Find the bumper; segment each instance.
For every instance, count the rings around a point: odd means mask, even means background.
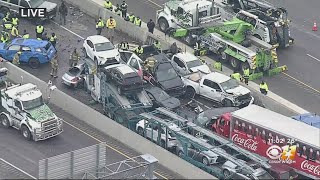
[[[62,127],[61,129],[58,129],[54,131],[46,133],[33,133],[33,139],[34,141],[38,141],[45,140],[58,135],[62,133],[63,131]]]
[[[237,107],[242,108],[247,106],[251,104],[253,104],[254,100],[254,97],[251,97],[250,99],[239,101],[237,101],[233,104]]]

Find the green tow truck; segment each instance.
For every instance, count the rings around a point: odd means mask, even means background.
[[[265,75],[266,76],[271,76],[280,73],[288,68],[285,66],[278,67],[278,59],[276,49],[277,48],[251,35],[255,26],[237,18],[235,18],[230,21],[222,22],[221,21],[212,23],[199,27],[171,29],[169,32],[173,37],[182,39],[190,45],[194,45],[199,39],[201,48],[200,54],[203,55],[211,52],[219,56],[219,58],[222,62],[230,64],[234,70],[239,70],[243,73],[245,69],[250,69],[251,74],[250,76],[250,80],[258,79]]]

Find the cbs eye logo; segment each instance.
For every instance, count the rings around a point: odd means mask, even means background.
[[[296,146],[288,146],[288,145],[281,147],[277,145],[273,145],[267,149],[266,154],[270,159],[275,160],[280,160],[281,157],[281,160],[293,160],[295,156],[296,152]]]

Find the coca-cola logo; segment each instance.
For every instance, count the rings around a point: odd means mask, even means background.
[[[301,164],[301,169],[304,170],[309,171],[309,172],[314,174],[318,176],[320,176],[320,165],[314,165],[307,163],[309,162],[308,160],[304,160]]]
[[[258,142],[252,139],[246,139],[239,137],[239,135],[238,134],[234,134],[232,137],[232,141],[239,145],[244,147],[248,149],[253,151],[257,151],[257,148]]]

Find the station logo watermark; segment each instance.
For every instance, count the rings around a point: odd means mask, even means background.
[[[271,160],[270,163],[284,163],[291,164],[297,162],[293,159],[295,159],[296,153],[297,148],[296,145],[286,145],[281,147],[277,145],[272,145],[267,149],[266,154]]]
[[[47,12],[46,8],[19,8],[19,14],[20,18],[46,18],[47,16]]]

